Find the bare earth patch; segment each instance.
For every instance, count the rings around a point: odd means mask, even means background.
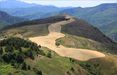
[[[55,45],[55,40],[57,39],[66,36],[62,33],[61,32],[61,25],[65,25],[66,24],[74,21],[74,20],[72,17],[70,20],[58,22],[50,25],[48,28],[49,30],[49,34],[46,36],[41,36],[33,37],[29,38],[31,41],[37,43],[37,44],[48,48],[54,51],[61,56],[73,58],[81,61],[85,61],[95,58],[105,57],[106,56],[102,53],[94,50],[84,49],[70,48],[65,47],[61,45],[58,47]]]

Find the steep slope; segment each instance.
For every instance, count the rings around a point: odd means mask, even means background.
[[[69,24],[63,26],[62,28],[62,32],[65,33],[78,36],[79,37],[81,37],[95,41],[98,43],[102,44],[102,48],[104,46],[108,46],[106,47],[108,48],[104,47],[105,49],[103,50],[108,50],[109,47],[109,50],[112,50],[116,52],[117,46],[116,48],[116,43],[111,40],[111,39],[106,36],[96,28],[90,25],[90,24],[83,20],[79,19]]]
[[[4,25],[9,25],[14,24],[20,22],[26,21],[26,19],[17,17],[12,16],[6,13],[7,12],[0,11],[0,21],[2,24],[1,23],[2,27]]]
[[[86,8],[82,8],[78,7],[80,8],[75,8],[67,9],[61,12],[62,13],[66,13],[79,18],[83,19],[87,21],[93,25],[97,27],[107,35],[110,37],[115,40],[117,38],[111,36],[117,36],[115,34],[117,33],[112,33],[112,34],[109,33],[111,32],[115,30],[116,28],[117,30],[117,27],[115,27],[117,25],[116,21],[117,23],[117,13],[116,15],[117,11],[117,3],[111,3],[109,4],[103,4],[93,7]],[[103,28],[105,27],[103,26],[108,27],[109,30],[108,24],[109,25],[111,25],[112,23],[113,25],[115,28],[111,29],[106,32],[104,31],[107,30],[106,28]],[[108,34],[109,34],[110,34],[109,36]]]

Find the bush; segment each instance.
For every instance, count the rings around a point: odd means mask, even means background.
[[[22,70],[27,70],[27,66],[25,62],[22,64]]]
[[[47,54],[47,57],[52,58],[52,55],[50,50]]]
[[[36,74],[39,75],[43,75],[41,71],[37,71]]]
[[[43,75],[41,70],[36,69],[38,68],[33,68],[33,70],[36,74],[37,75]]]
[[[98,69],[99,71],[99,64],[92,63],[88,62],[79,62],[79,65],[83,67],[85,69],[92,75],[100,75]]]
[[[13,37],[11,38],[5,39],[0,41],[0,61],[3,62],[10,64],[15,68],[19,68],[23,70],[29,70],[31,69],[30,65],[29,65],[24,62],[25,58],[29,58],[34,59],[34,57],[40,54],[40,55],[44,55],[44,54],[43,50],[39,49],[41,48],[41,46],[34,43],[30,41],[15,37]],[[37,73],[38,75],[42,75],[42,72],[41,71],[37,71]],[[50,59],[51,57],[51,53],[50,51],[47,55]]]
[[[61,45],[59,44],[61,43],[57,42],[55,43],[57,47]]]

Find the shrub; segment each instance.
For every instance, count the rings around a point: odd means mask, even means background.
[[[57,42],[55,43],[57,47],[61,45],[59,44],[61,43]]]
[[[47,57],[52,58],[52,55],[50,50],[47,54]]]

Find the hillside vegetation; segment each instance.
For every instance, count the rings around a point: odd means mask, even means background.
[[[59,56],[55,53],[46,48],[39,46],[38,46],[34,43],[30,42],[30,41],[19,38],[10,38],[0,41],[0,55],[1,53],[0,60],[0,74],[3,75],[28,75],[26,74],[33,75],[61,75],[59,74],[64,75],[79,75],[77,74],[85,75],[83,74],[87,75],[89,73],[83,69],[78,64],[74,63],[71,61],[72,59],[61,57]],[[71,70],[73,67],[73,71]]]
[[[106,36],[96,28],[92,26],[88,23],[83,20],[82,20],[79,19],[75,21],[66,25],[62,26],[62,32],[65,33],[72,35],[75,35],[75,37],[71,36],[67,36],[64,38],[62,38],[62,40],[64,43],[64,45],[68,45],[69,43],[67,43],[68,41],[66,43],[65,39],[70,39],[70,41],[68,42],[74,42],[74,45],[69,45],[73,47],[76,46],[78,49],[78,44],[80,48],[81,47],[88,48],[90,47],[90,49],[95,48],[97,51],[97,49],[104,50],[106,51],[104,52],[108,52],[109,49],[109,52],[114,53],[116,53],[117,52],[116,50],[117,48],[117,44],[111,40],[111,39]],[[86,42],[90,43],[90,46],[88,47],[89,44],[87,44],[83,45],[83,42],[88,43]],[[81,43],[77,43],[80,41],[81,41]],[[77,41],[72,40],[74,39]],[[91,42],[92,40],[92,44]]]
[[[73,35],[66,34],[66,36],[58,39],[57,38],[56,42],[67,47],[76,48],[88,49],[101,51],[104,52],[108,52],[109,51],[108,47],[101,43],[93,40],[82,37],[77,36]]]
[[[0,58],[0,64],[2,65],[0,69],[0,73],[3,75],[3,74],[6,75],[11,74],[9,75],[14,75],[16,72],[19,73],[21,69],[22,71],[25,70],[23,71],[27,70],[30,70],[32,67],[28,64],[25,62],[25,59],[29,58],[33,60],[35,59],[35,56],[39,55],[37,54],[43,55],[44,53],[41,49],[40,51],[41,46],[37,46],[36,44],[29,41],[23,40],[25,39],[17,38],[10,38],[2,40],[0,42],[0,55],[1,53]],[[16,71],[20,70],[19,71],[19,72]],[[33,71],[35,74],[34,70]]]
[[[38,46],[34,43],[30,42],[30,41],[19,38],[13,37],[11,38],[10,38],[0,41],[0,74],[3,75],[38,75],[116,75],[117,71],[116,72],[117,67],[117,63],[116,65],[117,60],[116,56],[112,55],[108,55],[104,58],[94,59],[87,61],[83,62],[79,61],[69,58],[65,58],[58,55],[54,52],[50,50],[49,49],[44,47]],[[109,72],[108,69],[108,68],[110,68]]]

